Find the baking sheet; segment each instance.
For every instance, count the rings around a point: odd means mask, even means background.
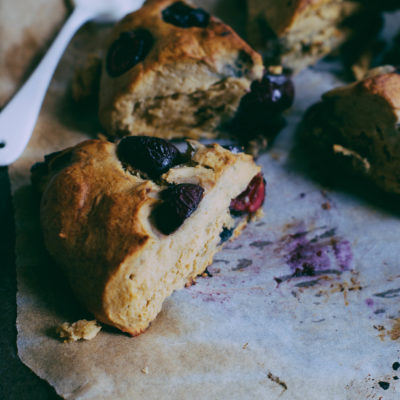
[[[94,116],[82,113],[71,101],[69,87],[77,61],[95,48],[108,28],[91,25],[83,29],[75,38],[61,62],[47,96],[33,137],[22,158],[10,168],[16,218],[18,291],[17,298],[18,353],[22,361],[53,386],[59,395],[67,399],[201,399],[336,399],[398,399],[400,389],[395,368],[399,359],[400,319],[398,301],[400,294],[399,246],[400,226],[397,213],[339,189],[330,190],[311,178],[312,174],[294,147],[295,129],[305,109],[319,98],[320,94],[338,83],[337,79],[323,68],[306,70],[295,78],[297,99],[288,116],[288,125],[278,138],[270,151],[259,158],[268,184],[264,218],[248,228],[239,239],[229,244],[218,254],[209,270],[213,276],[198,279],[196,285],[175,292],[165,303],[162,311],[146,333],[134,338],[105,327],[93,341],[64,344],[54,336],[55,327],[65,321],[71,322],[87,316],[75,302],[62,277],[43,249],[38,223],[37,200],[29,184],[29,168],[45,154],[69,146],[96,134],[98,129]]]

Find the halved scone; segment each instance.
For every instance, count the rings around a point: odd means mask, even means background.
[[[375,0],[364,1],[356,0],[295,0],[291,1],[271,0],[247,0],[248,14],[248,39],[251,45],[262,52],[266,63],[279,63],[297,72],[310,65],[337,49],[347,41],[352,40],[351,52],[358,52],[377,32],[381,28],[380,11],[394,6],[390,0],[386,2]]]
[[[142,134],[166,138],[179,137],[189,137],[194,138],[215,136],[215,130],[233,117],[239,105],[240,99],[249,91],[251,83],[262,78],[264,69],[261,56],[256,52],[228,26],[202,9],[196,7],[185,1],[167,0],[148,0],[141,9],[128,15],[115,26],[108,42],[102,64],[99,103],[99,119],[109,136],[121,136]]]
[[[253,214],[259,210],[264,200],[265,185],[259,168],[248,154],[232,152],[216,144],[207,147],[195,142],[189,142],[189,150],[183,154],[170,143],[158,138],[138,136],[122,139],[118,144],[97,140],[91,140],[46,157],[45,161],[32,167],[32,180],[42,193],[40,214],[45,244],[49,252],[64,271],[74,292],[81,303],[101,321],[134,335],[143,332],[159,312],[165,298],[203,272],[212,261],[214,255],[229,236],[238,234]]]

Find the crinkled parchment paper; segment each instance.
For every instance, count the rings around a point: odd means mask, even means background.
[[[264,207],[265,217],[248,228],[239,239],[227,245],[209,269],[213,277],[199,278],[194,286],[175,292],[165,303],[161,313],[144,334],[134,338],[105,327],[94,340],[64,344],[54,336],[54,327],[65,321],[71,322],[88,316],[75,302],[63,278],[44,250],[38,224],[38,204],[29,184],[29,168],[45,154],[76,143],[95,134],[98,129],[95,118],[76,107],[71,100],[69,89],[74,67],[101,39],[107,28],[88,26],[75,37],[57,71],[47,96],[32,139],[22,158],[10,168],[14,199],[17,237],[18,311],[18,350],[21,360],[56,389],[59,395],[68,399],[284,399],[292,400],[336,399],[399,399],[400,387],[394,362],[400,361],[399,347],[400,325],[399,302],[400,291],[399,248],[400,229],[399,216],[345,191],[325,189],[313,180],[297,159],[293,139],[295,128],[305,110],[322,92],[338,83],[330,73],[309,70],[296,77],[297,101],[288,115],[289,123],[270,151],[259,158],[268,183],[268,196]]]

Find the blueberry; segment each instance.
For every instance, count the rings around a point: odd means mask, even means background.
[[[220,244],[224,243],[225,242],[231,238],[233,234],[234,229],[233,228],[227,229],[229,228],[224,227],[222,231],[220,233]]]
[[[178,1],[163,10],[162,13],[163,20],[166,22],[182,28],[199,27],[204,28],[208,26],[209,22],[210,16],[207,12],[200,8],[193,8],[183,2]]]
[[[163,139],[154,137],[142,136],[130,136],[122,139],[118,144],[117,153],[121,161],[128,164],[134,168],[139,170],[152,178],[157,178],[173,166],[181,163],[181,155],[178,149],[171,143]]]
[[[153,213],[155,224],[161,232],[167,235],[177,230],[183,223],[197,208],[203,196],[204,190],[200,185],[185,183],[172,186],[164,190],[160,195],[162,202],[158,207],[156,207]]]
[[[121,75],[133,67],[140,62],[143,61],[149,52],[154,42],[154,39],[150,32],[144,29],[138,29],[132,31],[122,32],[117,40],[112,43],[108,51],[106,62],[106,67],[108,74],[112,77],[116,77]]]

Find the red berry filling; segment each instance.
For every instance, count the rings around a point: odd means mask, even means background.
[[[230,205],[230,209],[235,212],[246,213],[253,213],[257,211],[262,205],[264,201],[265,197],[265,193],[266,183],[261,172],[250,181],[250,182],[246,190],[242,192],[239,196],[232,200]]]

